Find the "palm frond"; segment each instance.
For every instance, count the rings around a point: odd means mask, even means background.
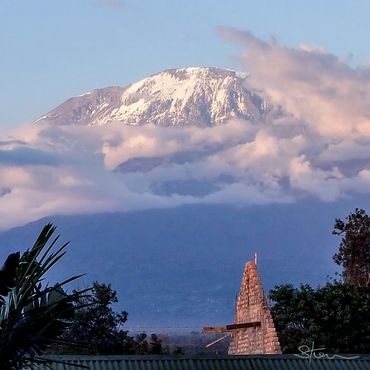
[[[65,292],[65,285],[77,279],[83,275],[72,276],[53,286],[43,286],[44,275],[63,258],[68,242],[53,251],[60,236],[52,238],[56,228],[51,224],[47,224],[43,229],[31,249],[26,251],[22,255],[14,254],[9,256],[0,273],[0,288],[2,288],[0,299],[0,361],[2,370],[17,370],[25,366],[37,365],[40,360],[37,356],[41,355],[48,345],[54,342],[58,342],[58,337],[69,325],[75,311],[83,306],[77,303],[88,290],[74,291],[71,295]]]

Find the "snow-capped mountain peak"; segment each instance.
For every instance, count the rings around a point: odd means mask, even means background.
[[[266,113],[266,107],[262,99],[246,87],[246,75],[234,71],[216,68],[195,67],[168,70],[158,73],[126,87],[111,87],[95,90],[70,99],[40,118],[37,122],[45,121],[56,124],[104,125],[114,122],[121,122],[128,125],[134,125],[153,124],[163,126],[182,126],[187,125],[208,126],[219,125],[234,117],[258,122]]]

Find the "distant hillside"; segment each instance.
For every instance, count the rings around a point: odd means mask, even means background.
[[[241,208],[223,206],[190,206],[173,209],[87,216],[58,216],[45,219],[0,234],[1,258],[12,251],[29,247],[44,224],[51,220],[57,225],[63,241],[71,240],[67,254],[50,278],[67,277],[73,274],[88,273],[79,283],[85,287],[94,280],[112,283],[113,288],[118,290],[119,305],[129,312],[128,327],[139,330],[143,327],[164,327],[162,331],[180,330],[185,327],[188,332],[199,326],[227,323],[233,320],[235,296],[239,290],[244,263],[258,251],[259,269],[266,290],[279,283],[293,283],[308,282],[314,284],[325,283],[326,276],[332,274],[336,268],[331,258],[339,243],[338,238],[331,235],[334,218],[345,216],[352,207],[351,202],[329,203],[324,210],[320,203],[309,202],[297,204]]]

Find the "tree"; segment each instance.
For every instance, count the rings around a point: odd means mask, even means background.
[[[298,289],[289,284],[285,284],[276,287],[269,292],[269,297],[274,303],[271,310],[274,321],[283,353],[296,353],[299,346],[312,342],[311,329],[313,314],[313,307],[315,303],[314,290],[308,285],[303,285]]]
[[[315,318],[314,323],[316,327],[314,332],[315,336],[315,343],[320,343],[335,353],[370,353],[370,301],[362,291],[346,283],[335,282],[333,283],[328,283],[321,288],[317,289],[316,295]]]
[[[308,285],[302,285],[299,289],[287,284],[278,286],[270,291],[269,296],[274,302],[272,312],[283,353],[298,353],[298,346],[315,344],[320,347],[325,347],[327,352],[336,353],[370,353],[370,302],[362,292],[345,283],[335,282],[328,283],[324,286],[315,290]]]
[[[91,295],[83,297],[78,300],[77,305],[84,306],[75,316],[72,324],[62,336],[63,341],[75,343],[76,347],[65,347],[59,348],[59,353],[73,353],[99,355],[132,354],[158,354],[162,353],[162,346],[161,341],[154,333],[150,337],[150,342],[148,343],[147,334],[143,333],[139,334],[135,337],[129,336],[127,331],[122,328],[127,320],[128,312],[122,311],[117,313],[113,311],[112,304],[118,302],[116,291],[112,289],[111,284],[102,284],[95,281],[91,291]]]
[[[55,230],[54,226],[48,224],[42,230],[33,247],[22,254],[18,252],[9,255],[0,271],[0,362],[2,370],[18,370],[27,365],[31,367],[43,361],[39,356],[43,353],[50,344],[58,341],[57,337],[68,327],[75,311],[80,307],[73,304],[76,298],[80,297],[87,291],[77,291],[72,294],[67,294],[64,290],[64,285],[80,277],[75,276],[53,286],[43,286],[44,275],[63,257],[67,243],[53,251],[59,237],[51,239]]]
[[[75,316],[71,326],[66,331],[62,337],[63,341],[69,342],[78,344],[74,347],[63,347],[61,352],[75,352],[89,354],[116,354],[126,350],[132,346],[131,342],[132,340],[122,328],[127,319],[127,313],[123,311],[119,313],[114,313],[111,304],[117,302],[116,292],[113,291],[110,284],[101,284],[94,282],[90,295],[80,298],[77,304],[83,307]]]
[[[355,209],[354,213],[349,214],[344,221],[336,218],[333,234],[342,236],[338,252],[333,256],[334,261],[343,267],[343,282],[334,281],[328,282],[325,286],[314,289],[307,285],[301,285],[299,289],[287,284],[278,286],[270,291],[269,296],[273,301],[272,313],[283,352],[297,352],[299,345],[310,345],[313,341],[316,345],[324,347],[329,351],[336,353],[365,353],[370,352],[370,297],[369,293],[370,283],[370,218],[363,209]]]
[[[365,288],[370,288],[370,218],[363,209],[356,208],[354,213],[349,214],[344,221],[338,218],[335,222],[333,233],[342,237],[338,253],[333,256],[334,262],[343,267],[343,272],[342,274],[345,282],[356,287]]]

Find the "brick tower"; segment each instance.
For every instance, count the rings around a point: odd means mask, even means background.
[[[257,270],[256,261],[248,261],[245,266],[239,295],[236,302],[235,322],[234,326],[240,328],[231,331],[232,340],[229,347],[229,355],[255,354],[281,354],[281,350],[277,335],[270,311],[263,290],[261,281]]]

